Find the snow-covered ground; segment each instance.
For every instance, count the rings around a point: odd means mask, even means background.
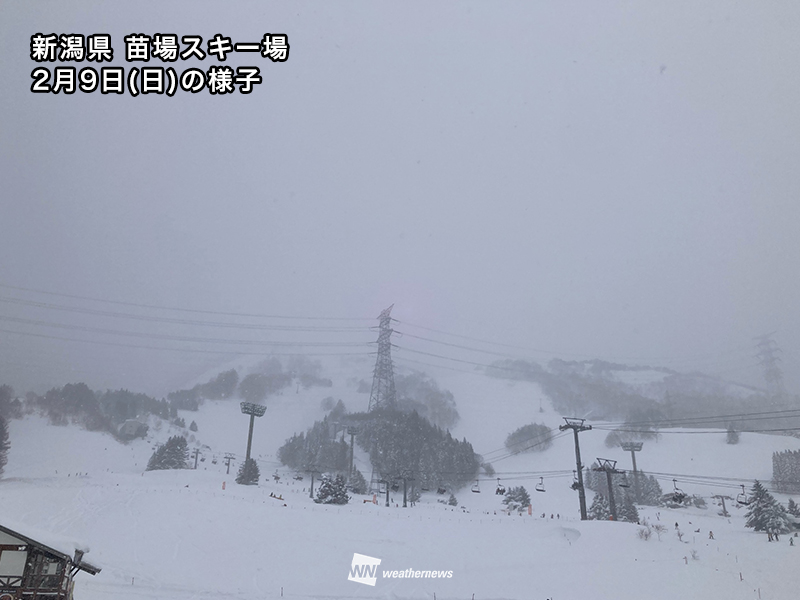
[[[253,454],[261,460],[262,483],[256,488],[233,484],[237,461],[226,476],[223,453],[244,454],[248,421],[235,401],[207,402],[199,412],[180,415],[199,426],[191,447],[204,447],[198,471],[143,472],[154,445],[180,430],[165,424],[142,439],[123,445],[105,434],[49,425],[37,416],[11,422],[11,449],[4,480],[0,481],[0,520],[80,541],[91,549],[86,559],[104,569],[96,578],[81,573],[76,579],[76,600],[139,599],[383,598],[538,599],[790,599],[798,596],[800,544],[768,543],[764,536],[744,528],[744,510],[729,501],[730,518],[722,518],[710,496],[717,493],[737,495],[730,482],[718,485],[681,483],[683,490],[708,498],[708,509],[641,509],[641,517],[668,527],[661,539],[640,540],[636,524],[579,521],[577,493],[570,489],[575,452],[571,434],[558,437],[548,451],[508,457],[502,448],[507,433],[534,420],[556,428],[562,422],[535,384],[491,379],[478,374],[454,373],[437,377],[440,386],[454,393],[462,418],[452,434],[466,437],[494,466],[505,485],[525,485],[533,497],[533,516],[505,516],[493,479],[482,478],[480,494],[466,488],[456,495],[464,508],[445,507],[431,491],[413,508],[402,509],[401,494],[393,494],[391,507],[362,502],[372,498],[357,496],[345,507],[322,507],[308,498],[308,478],[298,481],[276,463],[276,450],[291,433],[301,431],[324,414],[319,403],[326,396],[342,399],[350,410],[365,410],[368,398],[343,378],[331,388],[291,389],[269,400],[267,414],[256,422]],[[658,441],[646,442],[636,460],[645,472],[731,478],[749,485],[754,478],[770,480],[772,451],[800,448],[800,439],[744,433],[738,446],[725,444],[725,433],[700,434],[666,430]],[[452,579],[391,579],[379,577],[374,587],[347,580],[354,552],[382,559],[382,570],[453,570]],[[580,434],[584,464],[600,457],[618,460],[620,468],[629,468],[629,454],[604,446],[606,431],[596,430]],[[536,471],[567,471],[564,475],[543,478],[547,492],[535,493]],[[369,478],[366,456],[359,454],[356,461]],[[684,536],[681,542],[674,531],[676,521]],[[269,476],[277,468],[281,481]],[[668,491],[668,475],[660,484]]]

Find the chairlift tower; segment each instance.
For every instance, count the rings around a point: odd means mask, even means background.
[[[241,402],[240,405],[242,413],[250,416],[249,430],[245,465],[250,459],[255,416],[256,417],[261,417],[265,414],[266,406],[247,402]]]
[[[374,371],[373,382],[369,400],[368,411],[384,408],[396,408],[396,394],[391,353],[391,335],[393,331],[391,325],[392,319],[390,315],[393,305],[379,313],[379,329],[377,357]]]
[[[583,480],[583,467],[581,463],[580,450],[578,437],[578,433],[582,431],[587,431],[592,429],[591,425],[585,425],[585,419],[571,418],[564,417],[565,424],[559,427],[560,432],[568,429],[572,429],[574,434],[574,441],[575,445],[577,484],[579,496],[581,520],[588,520],[587,513],[585,491]]]
[[[597,458],[598,463],[600,466],[593,469],[595,471],[606,473],[609,497],[609,502],[611,514],[614,521],[618,520],[617,512],[613,489],[612,479],[614,474],[624,474],[624,471],[616,469],[616,462],[618,461],[613,460]]]

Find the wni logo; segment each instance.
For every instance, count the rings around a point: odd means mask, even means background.
[[[348,580],[372,586],[376,586],[377,576],[377,567],[381,564],[381,559],[375,558],[360,554],[354,553],[348,578]]]

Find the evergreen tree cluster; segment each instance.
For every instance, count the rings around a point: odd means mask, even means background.
[[[408,413],[394,410],[378,410],[368,413],[354,413],[338,416],[338,427],[357,426],[359,431],[355,441],[369,453],[372,466],[385,479],[394,480],[409,472],[414,474],[415,480],[411,487],[435,489],[439,487],[457,488],[474,479],[480,464],[479,458],[466,440],[455,440],[450,433],[434,425],[415,412]],[[314,424],[307,432],[292,435],[278,451],[278,457],[282,464],[297,470],[303,470],[314,467],[333,472],[346,472],[349,465],[350,444],[341,439],[335,439],[337,429],[329,415]]]
[[[253,458],[245,459],[245,462],[241,464],[236,479],[236,484],[247,485],[257,485],[260,478],[260,470],[256,462]]]
[[[268,397],[277,393],[292,384],[292,374],[282,372],[276,373],[264,373],[258,372],[249,374],[243,378],[239,386],[239,395],[245,400],[252,403],[261,403]]]
[[[163,445],[157,448],[151,457],[146,468],[147,471],[157,470],[184,469],[188,468],[189,453],[186,439],[182,436],[173,436]]]
[[[519,486],[517,487],[512,487],[507,490],[502,502],[509,510],[524,511],[531,503],[531,498],[524,486]]]
[[[523,426],[517,429],[507,436],[505,442],[505,446],[508,451],[514,454],[525,452],[541,452],[546,450],[551,447],[553,434],[551,429],[544,424],[534,423]]]
[[[179,409],[197,411],[203,399],[218,400],[232,398],[236,392],[239,381],[239,374],[234,368],[220,373],[205,383],[196,385],[191,389],[172,392],[167,396],[173,406]]]
[[[771,534],[777,534],[789,532],[790,524],[787,509],[774,498],[757,479],[750,491],[750,502],[746,516],[746,527]]]
[[[20,400],[14,397],[14,391],[12,387],[8,385],[0,385],[0,417],[3,417],[7,419],[21,419],[24,413],[23,404]]]
[[[434,425],[444,428],[452,427],[457,423],[460,417],[457,410],[453,394],[449,391],[440,389],[436,381],[424,373],[416,371],[406,375],[399,375],[395,377],[396,390],[398,401],[398,409],[404,412],[411,412],[415,411]]]
[[[0,476],[1,478],[8,460],[8,450],[10,449],[9,434],[7,420],[0,414]]]
[[[333,474],[325,474],[322,478],[314,502],[322,504],[333,504],[340,505],[347,504],[350,499],[347,493],[345,476],[341,474],[331,475]]]
[[[378,410],[365,414],[360,420],[360,432],[356,438],[360,446],[369,452],[372,465],[385,479],[392,479],[404,472],[414,473],[415,485],[433,490],[439,487],[458,488],[475,478],[480,465],[479,456],[475,454],[472,446],[466,439],[460,440],[454,439],[450,433],[432,424],[416,412],[406,413],[390,410]]]
[[[772,483],[776,490],[781,493],[800,493],[800,450],[795,451],[787,450],[786,451],[773,453],[773,474]]]
[[[299,471],[315,468],[331,471],[346,471],[349,466],[349,445],[341,439],[334,439],[335,431],[335,426],[332,420],[326,416],[322,421],[318,421],[305,433],[295,434],[284,443],[278,450],[278,458],[282,464]]]
[[[616,492],[614,497],[617,513],[618,520],[634,523],[639,523],[639,515],[632,496],[628,491],[623,489],[622,493]],[[612,518],[609,500],[606,495],[598,492],[594,496],[593,501],[587,512],[590,519],[597,520],[608,520]]]

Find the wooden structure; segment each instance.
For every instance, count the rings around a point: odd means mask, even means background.
[[[75,549],[72,556],[64,552],[65,548],[57,549],[16,532],[0,524],[0,600],[72,600],[73,578],[79,570],[94,575],[101,570],[83,560],[83,551]]]

